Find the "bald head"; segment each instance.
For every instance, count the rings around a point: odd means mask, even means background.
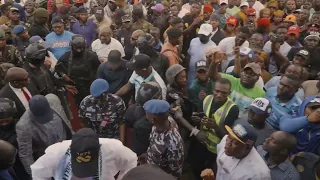
[[[137,38],[145,34],[145,32],[141,30],[136,30],[132,33],[132,37],[137,37]]]
[[[28,78],[28,72],[22,68],[17,67],[13,67],[9,69],[6,74],[5,78],[7,82],[19,81],[26,80],[24,79]]]
[[[14,146],[7,142],[2,140],[0,140],[0,170],[1,168],[3,169],[8,168],[10,167],[5,167],[6,165],[13,164],[16,154],[16,148]]]
[[[111,28],[108,26],[104,25],[100,27],[99,28],[99,36],[104,35],[110,35],[111,37],[112,32]]]

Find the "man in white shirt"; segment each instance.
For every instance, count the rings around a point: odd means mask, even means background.
[[[134,56],[132,61],[127,64],[127,68],[134,71],[131,76],[127,84],[125,85],[115,93],[116,95],[121,96],[122,96],[128,93],[132,90],[134,85],[135,89],[136,95],[142,83],[147,82],[155,82],[161,87],[162,93],[162,99],[165,100],[166,98],[167,88],[163,80],[160,76],[153,68],[151,65],[151,58],[147,55],[143,54],[139,54]]]
[[[221,67],[221,71],[224,72],[228,66],[231,60],[232,60],[235,58],[234,49],[235,47],[239,46],[239,48],[249,47],[249,42],[247,41],[250,37],[251,35],[250,30],[246,27],[240,27],[238,31],[236,37],[228,37],[220,41],[219,45],[218,45],[221,51],[225,53],[227,55],[227,59],[222,62]]]
[[[118,140],[115,139],[99,138],[97,134],[92,129],[84,128],[74,134],[71,141],[69,140],[64,141],[52,145],[47,148],[44,155],[39,158],[31,167],[32,173],[32,178],[35,180],[45,180],[53,178],[56,179],[64,179],[68,180],[75,179],[90,179],[113,180],[115,175],[119,172],[118,179],[121,179],[128,171],[137,166],[137,158],[136,154],[126,147]]]
[[[235,123],[232,129],[228,126],[225,127],[228,133],[220,142],[217,147],[217,166],[218,168],[216,176],[216,180],[241,180],[245,179],[266,180],[271,180],[270,171],[264,161],[258,153],[254,147],[254,144],[257,139],[257,134],[254,128],[245,120],[240,120]]]
[[[94,41],[93,42],[91,46],[92,47],[92,51],[96,53],[99,59],[102,63],[105,62],[107,62],[108,58],[108,55],[111,50],[118,50],[121,54],[123,58],[125,56],[124,49],[120,42],[112,37],[112,30],[107,26],[101,26],[99,29],[99,39],[98,39]]]

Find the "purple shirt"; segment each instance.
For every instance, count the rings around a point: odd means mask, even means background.
[[[82,24],[78,21],[74,23],[72,27],[72,31],[74,34],[78,34],[83,35],[86,41],[86,46],[87,48],[91,46],[92,42],[96,39],[97,35],[96,28],[97,30],[97,25],[93,22],[89,20],[86,20],[88,21],[84,24]]]

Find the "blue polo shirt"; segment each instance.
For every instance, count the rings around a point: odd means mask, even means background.
[[[97,31],[96,33],[97,25],[95,23],[90,20],[87,21],[87,22],[83,24],[78,21],[74,23],[72,27],[72,31],[74,34],[78,34],[83,35],[86,41],[86,46],[87,48],[91,46],[92,42],[97,38]]]
[[[281,117],[285,115],[289,115],[296,116],[297,113],[300,105],[301,105],[302,102],[300,98],[295,95],[294,96],[289,102],[285,103],[281,103],[277,97],[277,87],[273,87],[268,89],[265,98],[267,99],[271,102],[272,108],[271,112],[268,118],[267,117],[267,121],[274,129],[279,130],[279,122]]]

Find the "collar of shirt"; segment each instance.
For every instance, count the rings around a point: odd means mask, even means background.
[[[144,79],[144,82],[149,82],[153,80],[154,76],[154,70],[152,67],[152,72],[148,77]]]
[[[289,109],[291,109],[292,106],[299,106],[299,104],[297,102],[301,101],[300,98],[298,98],[295,94],[292,99],[286,103],[281,103],[278,98],[279,97],[275,97],[277,102],[279,103],[279,105],[284,107],[285,106]]]
[[[275,168],[277,168],[277,166],[280,170],[285,171],[287,170],[291,162],[289,160],[289,158],[288,158],[284,161],[281,163],[277,165],[270,165],[268,164],[269,162],[269,153],[262,149],[261,149],[264,160],[268,163],[267,164],[270,169]]]
[[[9,83],[10,88],[14,91],[18,91],[21,92],[23,91],[19,88],[16,88],[12,86],[10,82]]]
[[[218,26],[215,31],[212,32],[212,36],[211,37],[215,35],[215,33],[219,30]]]

